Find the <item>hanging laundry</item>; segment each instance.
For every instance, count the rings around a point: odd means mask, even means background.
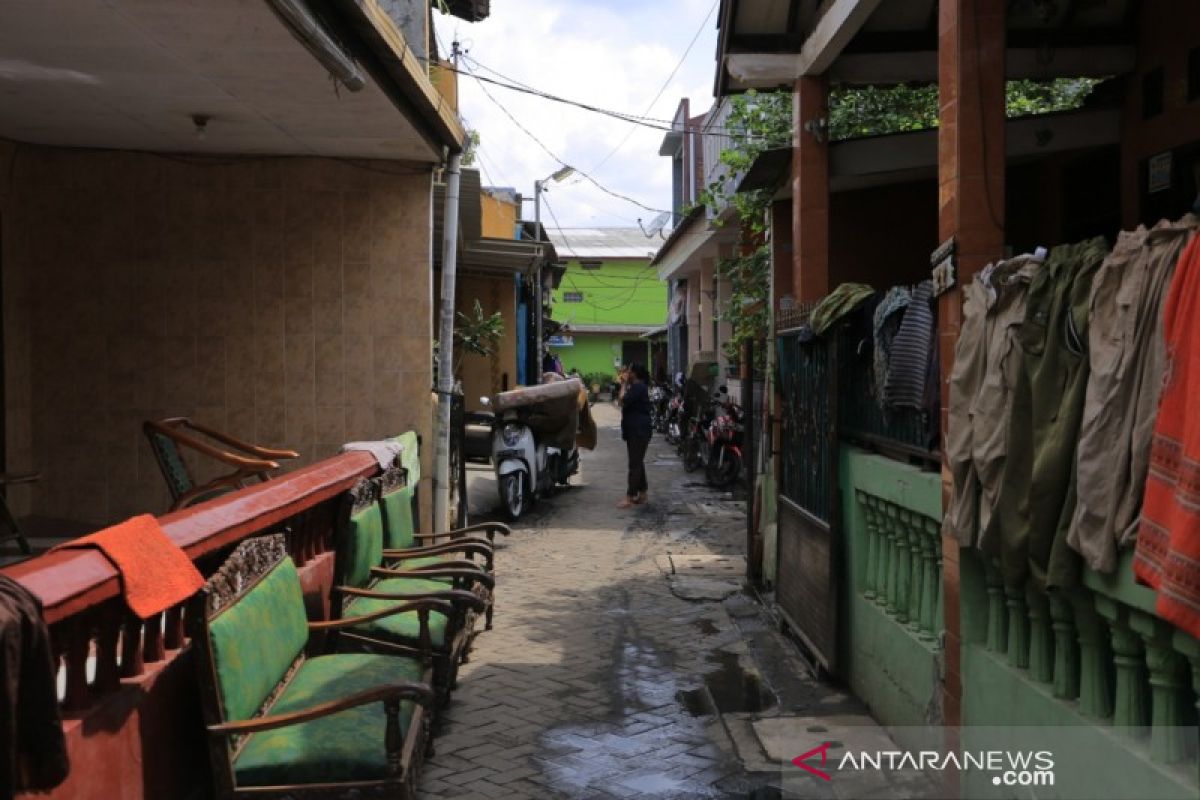
[[[856,308],[874,293],[874,289],[866,284],[856,283],[843,283],[823,299],[814,307],[810,316],[809,323],[816,336],[822,336],[833,324]]]
[[[1156,613],[1193,636],[1200,636],[1200,418],[1196,398],[1200,396],[1200,237],[1193,237],[1176,267],[1163,314],[1166,361],[1161,399],[1153,432],[1150,460],[1135,551],[1134,570],[1138,579],[1158,590]]]
[[[929,373],[930,351],[934,336],[934,318],[930,303],[932,295],[932,281],[926,279],[917,286],[905,311],[900,327],[892,341],[887,377],[884,387],[884,401],[886,405],[901,408],[927,409],[927,382]]]
[[[1088,375],[1087,344],[1092,278],[1109,251],[1102,237],[1075,244],[1055,247],[1029,284],[1025,316],[1016,333],[1019,360],[1007,435],[1007,450],[996,506],[980,541],[985,552],[999,559],[1006,583],[1021,586],[1030,576],[1042,587],[1071,585],[1078,580],[1078,559],[1065,543],[1075,501],[1075,451]]]
[[[963,288],[963,319],[956,347],[953,369],[949,381],[949,421],[946,454],[953,482],[952,498],[943,520],[943,531],[965,546],[979,546],[979,532],[987,529],[996,504],[1007,451],[1008,423],[1019,358],[1014,355],[1016,329],[1024,319],[1028,286],[1045,258],[1041,255],[1024,255],[988,266]]]
[[[884,406],[883,389],[886,384],[892,344],[903,318],[902,312],[909,304],[913,293],[906,287],[898,286],[890,288],[875,309],[873,317],[873,365],[875,398],[880,407]]]
[[[1090,371],[1076,457],[1078,500],[1068,533],[1068,543],[1095,571],[1110,572],[1115,569],[1118,550],[1132,542],[1136,534],[1165,362],[1162,309],[1180,253],[1200,222],[1200,218],[1190,215],[1175,223],[1162,222],[1149,232],[1144,228],[1121,234],[1113,251],[1096,274],[1091,301],[1091,324],[1088,349]]]

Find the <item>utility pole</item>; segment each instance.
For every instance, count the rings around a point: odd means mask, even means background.
[[[460,179],[461,171],[461,151],[451,154],[445,172],[446,185],[444,211],[438,365],[438,416],[435,447],[434,532],[441,533],[447,531],[450,493],[450,480],[451,404],[454,387],[453,366],[453,353]]]

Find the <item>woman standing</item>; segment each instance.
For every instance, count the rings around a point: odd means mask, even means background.
[[[647,484],[644,460],[651,436],[651,408],[648,390],[648,372],[642,364],[633,364],[624,375],[620,399],[622,414],[622,438],[626,441],[628,457],[628,481],[626,497],[618,504],[618,508],[626,508],[647,502]]]

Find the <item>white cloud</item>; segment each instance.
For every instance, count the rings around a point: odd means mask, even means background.
[[[715,0],[564,0],[550,4],[533,0],[496,0],[489,18],[473,25],[438,15],[435,22],[444,49],[457,37],[470,58],[522,84],[611,110],[641,114],[674,68]],[[669,208],[671,196],[669,160],[657,154],[664,133],[487,84],[485,89],[564,162],[588,172],[604,186],[656,208]],[[549,176],[560,165],[524,133],[491,101],[473,78],[460,76],[460,113],[480,135],[485,182],[513,186],[531,198],[534,181]],[[655,214],[608,195],[578,176],[551,186],[548,199],[563,226],[633,226],[638,217],[648,221]],[[711,103],[716,37],[714,11],[681,68],[646,116],[669,120],[681,97],[691,98],[693,115],[707,109]],[[628,135],[618,153],[596,168],[609,152]],[[552,226],[553,220],[543,211],[544,222]]]

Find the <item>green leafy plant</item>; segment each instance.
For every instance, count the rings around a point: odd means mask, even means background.
[[[484,313],[480,301],[475,299],[471,313],[457,312],[454,334],[454,373],[456,379],[460,377],[463,364],[463,358],[467,353],[489,358],[497,349],[498,345],[504,334],[504,324],[503,315],[498,311],[489,315]],[[435,382],[437,377],[438,354],[441,343],[435,340],[433,344],[434,372]]]

